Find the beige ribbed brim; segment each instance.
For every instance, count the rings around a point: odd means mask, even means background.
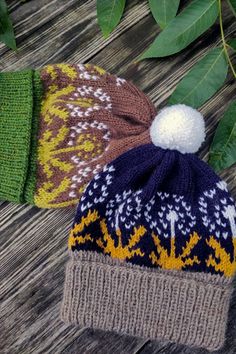
[[[221,347],[224,342],[228,311],[231,292],[231,280],[219,275],[204,274],[181,271],[168,271],[137,266],[114,260],[107,256],[93,252],[80,252],[72,254],[67,266],[65,286],[61,314],[62,320],[67,323],[76,324],[82,327],[88,327],[117,332],[145,338],[167,340],[192,346],[203,347],[209,350],[215,350]]]

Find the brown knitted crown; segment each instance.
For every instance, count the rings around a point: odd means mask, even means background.
[[[35,204],[41,207],[62,207],[76,204],[86,185],[103,166],[128,149],[150,141],[148,129],[155,114],[154,107],[147,97],[131,83],[125,80],[109,74],[99,67],[90,65],[76,65],[61,64],[47,66],[41,70],[41,77],[44,93],[41,111],[38,137],[39,141],[37,171],[37,181],[35,197]]]
[[[109,74],[99,67],[87,64],[83,65],[58,64],[49,65],[38,71],[29,69],[17,72],[0,73],[0,119],[1,123],[0,136],[0,199],[21,203],[26,203],[34,204],[40,207],[53,208],[70,206],[77,203],[86,185],[103,166],[128,149],[150,141],[148,131],[151,122],[155,114],[155,110],[148,98],[133,85],[125,80]]]

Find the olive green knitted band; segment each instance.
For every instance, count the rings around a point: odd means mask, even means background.
[[[31,150],[29,158],[29,162],[28,175],[26,180],[24,196],[24,201],[30,204],[35,204],[34,200],[34,196],[36,187],[37,167],[37,156],[38,136],[38,132],[39,118],[41,106],[41,102],[43,89],[39,71],[34,71],[33,74],[33,113],[33,117],[31,131]]]
[[[36,106],[38,106],[39,95],[38,94],[39,90],[34,88],[41,86],[33,70],[28,70],[19,72],[0,73],[0,199],[16,202],[25,202],[24,194],[26,186],[26,181],[28,177],[30,182],[27,185],[27,195],[31,195],[34,188],[34,184],[32,174],[29,170],[30,166],[34,172],[35,151],[32,152],[31,145],[36,151],[35,143],[32,144],[32,134],[35,133],[35,128],[33,123],[34,119],[34,112],[36,111],[34,103],[34,90],[36,93]]]

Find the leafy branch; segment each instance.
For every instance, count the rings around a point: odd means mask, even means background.
[[[222,42],[225,54],[230,67],[233,74],[234,78],[236,78],[236,73],[232,63],[229,55],[228,52],[227,48],[228,46],[225,40],[224,30],[223,25],[222,6],[222,4],[221,0],[217,0],[219,1],[219,21],[220,25],[221,37]],[[235,0],[235,4],[236,6],[236,2]]]
[[[151,12],[161,31],[157,37],[147,50],[140,56],[139,60],[151,58],[159,58],[177,54],[187,47],[209,29],[218,19],[221,37],[221,45],[209,50],[189,71],[185,76],[177,85],[168,102],[170,104],[183,103],[198,108],[213,96],[224,84],[229,68],[234,79],[236,78],[236,70],[231,58],[232,54],[236,52],[236,39],[232,38],[226,41],[224,30],[222,4],[222,0],[193,0],[178,13],[181,0],[147,0],[149,4]],[[210,150],[210,157],[209,162],[214,169],[219,171],[236,163],[236,100],[228,108],[220,122],[215,134]],[[99,25],[105,38],[114,30],[119,23],[125,10],[126,0],[97,0],[97,12]],[[9,16],[5,0],[0,0],[0,40],[13,50],[17,50],[13,27],[11,20]],[[236,16],[236,0],[226,0],[235,18]]]
[[[229,67],[234,79],[236,78],[236,71],[230,56],[236,51],[236,39],[232,38],[226,41],[223,22],[222,0],[193,0],[178,13],[179,6],[181,2],[180,0],[148,0],[151,12],[161,31],[154,41],[138,59],[141,60],[152,58],[161,58],[176,54],[183,50],[187,47],[208,30],[218,19],[221,38],[221,44],[213,49],[208,50],[204,56],[195,64],[178,84],[167,102],[170,104],[184,103],[199,108],[208,100],[223,86],[228,73]],[[216,131],[210,150],[210,154],[209,163],[215,170],[220,171],[236,163],[236,101],[234,101],[226,111]],[[125,0],[97,0],[98,16],[98,22],[106,38],[113,31],[121,19],[125,9]],[[234,16],[236,17],[236,0],[226,0]]]
[[[9,47],[14,50],[17,50],[16,44],[13,27],[11,20],[8,13],[7,6],[5,0],[0,0],[0,41],[4,43]]]

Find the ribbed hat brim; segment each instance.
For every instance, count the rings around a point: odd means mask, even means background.
[[[220,275],[216,275],[154,269],[128,264],[97,253],[83,251],[71,255],[71,259],[67,266],[64,296],[61,311],[61,317],[64,322],[82,326],[111,331],[151,339],[167,340],[191,346],[203,347],[209,350],[216,350],[224,344],[228,310],[231,292],[230,280]]]
[[[36,72],[32,70],[24,70],[26,71],[1,73],[0,76],[0,199],[16,202],[25,202],[25,192],[29,199],[33,199],[29,196],[33,194],[35,186],[34,176],[36,172],[36,164],[35,160],[37,127],[36,122],[39,111],[36,107],[40,107],[40,88],[41,84]]]

